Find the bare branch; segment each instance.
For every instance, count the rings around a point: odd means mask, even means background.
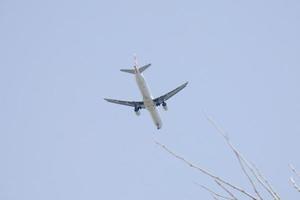
[[[215,180],[215,184],[216,182],[218,186],[219,186],[226,192],[235,200],[238,200],[236,196],[229,190],[220,182],[217,180]]]
[[[227,144],[233,152],[235,155],[244,174],[247,178],[251,185],[254,191],[260,200],[262,200],[263,199],[258,190],[253,180],[246,170],[245,166],[248,168],[253,176],[261,185],[275,200],[279,200],[280,198],[268,182],[260,173],[256,168],[256,172],[255,173],[255,168],[249,164],[249,163],[239,151],[231,144],[230,139],[226,132],[218,126],[216,122],[206,115],[207,120],[211,123],[214,128],[218,131],[225,140]]]
[[[193,168],[212,178],[232,188],[233,189],[238,191],[242,193],[250,198],[254,200],[257,200],[257,198],[252,195],[251,194],[247,192],[243,189],[230,183],[219,177],[200,167],[199,167],[188,161],[184,158],[176,154],[169,149],[164,145],[156,141],[154,142],[161,147],[170,154],[176,158],[182,161],[192,168]]]
[[[242,160],[241,155],[235,148],[231,143],[229,138],[227,134],[219,127],[217,125],[211,118],[207,117],[208,121],[214,126],[223,137],[226,141],[228,145],[234,153],[236,157],[237,158],[241,168],[243,172],[247,178],[250,183],[251,183],[253,189],[259,198],[260,199],[262,200],[262,198],[257,190],[257,189],[253,181],[247,172],[243,164]]]
[[[253,168],[250,168],[250,169],[256,178],[266,191],[267,191],[272,195],[274,199],[279,200],[280,200],[280,196],[276,193],[272,186],[269,182],[263,175],[257,167],[256,167],[253,163],[247,164]],[[248,162],[247,160],[246,162]]]
[[[203,185],[199,184],[195,182],[195,184],[199,186],[207,191],[213,195],[211,196],[218,197],[219,197],[223,199],[230,200],[234,200],[232,198],[228,197],[227,197],[216,192]]]
[[[293,178],[292,176],[290,179],[290,181],[295,189],[299,192],[300,192],[300,188],[297,184]]]
[[[212,196],[214,200],[219,200],[218,197],[213,194],[210,195]]]
[[[300,178],[300,174],[292,164],[289,165],[291,169],[294,173],[294,174]]]
[[[292,176],[290,179],[290,181],[295,189],[299,192],[300,192],[300,187],[296,182]],[[300,174],[291,163],[290,165],[289,165],[294,174],[299,178],[300,178]]]

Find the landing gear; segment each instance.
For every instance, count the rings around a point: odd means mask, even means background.
[[[134,110],[135,113],[138,117],[140,114],[140,107],[135,107]]]
[[[167,111],[168,109],[166,102],[163,102],[162,105],[164,110]]]
[[[140,108],[139,107],[135,107],[134,110],[136,112],[138,112]]]

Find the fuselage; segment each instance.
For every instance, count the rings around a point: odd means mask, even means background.
[[[139,72],[137,67],[135,67],[135,71],[136,71],[135,75],[136,81],[142,96],[145,107],[149,112],[153,121],[157,128],[158,129],[160,129],[162,126],[162,122],[159,113],[151,95],[151,94],[144,78],[140,72]]]

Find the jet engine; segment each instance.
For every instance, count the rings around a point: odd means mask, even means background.
[[[134,111],[137,116],[141,115],[140,114],[140,109],[139,108],[135,108]]]
[[[139,111],[135,111],[135,114],[138,116],[140,116],[140,111],[138,110]]]
[[[164,110],[167,111],[168,109],[167,105],[164,101],[162,104]]]

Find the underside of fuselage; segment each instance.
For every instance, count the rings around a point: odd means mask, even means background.
[[[162,126],[162,122],[159,113],[153,100],[149,89],[143,76],[142,76],[139,72],[135,74],[136,78],[136,81],[139,89],[143,98],[144,103],[145,107],[149,112],[153,121],[157,128],[158,129],[160,129]]]
[[[155,105],[153,106],[147,108],[147,109],[149,112],[153,121],[157,128],[158,129],[160,129],[162,127],[162,123],[158,110]]]

